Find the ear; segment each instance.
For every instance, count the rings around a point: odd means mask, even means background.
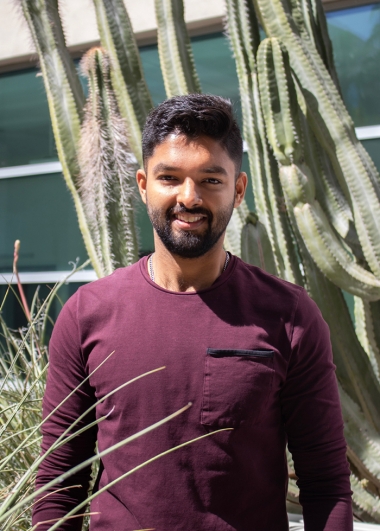
[[[142,201],[146,204],[146,187],[147,177],[145,172],[144,169],[138,169],[136,173],[136,179]]]
[[[247,186],[248,180],[247,175],[245,172],[241,172],[237,178],[235,184],[235,195],[234,208],[237,208],[242,203],[245,193]]]

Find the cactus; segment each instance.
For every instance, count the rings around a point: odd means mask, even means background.
[[[80,169],[80,192],[99,260],[102,264],[104,275],[112,273],[115,268],[131,264],[138,259],[138,250],[135,227],[133,203],[137,196],[135,182],[136,165],[129,151],[126,126],[119,112],[111,84],[109,56],[102,48],[92,48],[83,58],[81,62],[82,70],[89,80],[89,97],[84,110],[84,118],[82,126],[79,154]]]
[[[258,25],[251,4],[242,0],[227,0],[227,31],[236,61],[243,115],[243,130],[245,139],[248,146],[248,152],[255,203],[260,222],[264,224],[272,246],[277,273],[285,279],[303,285],[302,277],[298,264],[297,251],[294,244],[288,219],[283,207],[281,187],[279,182],[276,164],[267,144],[259,96],[258,80],[255,55],[259,44],[259,34]],[[253,240],[249,245],[255,246],[257,241]],[[246,239],[245,245],[249,244]]]
[[[98,276],[101,276],[101,268],[90,233],[88,224],[78,190],[78,183],[79,167],[77,159],[81,119],[85,97],[72,60],[66,47],[61,23],[58,12],[57,0],[21,0],[22,9],[38,53],[46,92],[55,141],[65,180],[73,198],[78,218],[79,225],[88,255]]]
[[[297,3],[287,4],[286,0],[255,0],[255,5],[268,36],[279,38],[289,52],[290,64],[307,104],[309,123],[321,145],[328,153],[341,187],[352,206],[355,221],[355,225],[365,258],[374,274],[380,277],[380,219],[378,215],[378,206],[380,198],[380,188],[379,175],[372,161],[356,137],[352,121],[345,107],[335,84],[328,72],[326,66],[310,38]],[[291,14],[299,25],[291,23]]]
[[[201,88],[198,76],[196,72],[195,65],[190,42],[184,19],[184,11],[183,0],[155,0],[155,9],[158,28],[158,46],[161,68],[163,76],[166,94],[168,98],[178,95],[197,92],[201,92]]]
[[[266,123],[267,136],[280,166],[280,179],[286,196],[292,207],[296,224],[311,255],[320,269],[333,283],[351,293],[367,300],[378,300],[380,296],[380,279],[359,264],[346,244],[334,230],[316,198],[315,179],[309,167],[302,160],[302,131],[298,113],[297,95],[294,85],[286,51],[276,38],[263,40],[259,48],[258,55],[260,90]]]
[[[137,45],[129,17],[124,4],[122,0],[93,0],[95,8],[98,28],[103,48],[107,50],[112,64],[111,73],[112,86],[115,92],[120,112],[127,124],[130,146],[138,162],[142,166],[141,143],[141,133],[147,114],[153,106],[152,100],[146,84]]]
[[[129,145],[133,148],[135,158],[141,162],[141,127],[152,104],[145,82],[136,45],[124,5],[116,0],[104,4],[95,0],[99,26],[103,39],[110,45],[112,69],[108,67],[108,60],[98,52],[86,61],[94,67],[90,77],[90,100],[87,104],[84,118],[85,99],[77,71],[66,47],[56,0],[21,0],[24,14],[32,34],[39,56],[59,158],[62,164],[63,173],[77,210],[80,228],[92,266],[99,277],[109,274],[117,267],[126,266],[137,260],[138,252],[133,210],[138,198],[132,194],[132,174],[135,168],[130,152]],[[118,97],[118,103],[127,119],[122,121],[115,98],[114,91]],[[110,70],[116,87],[111,87]]]
[[[241,243],[242,259],[248,263],[259,267],[276,276],[277,271],[274,257],[270,241],[264,224],[259,221],[257,214],[251,213],[247,216],[246,223],[242,229],[241,238]]]
[[[357,297],[354,298],[355,326],[357,336],[363,348],[368,355],[377,378],[380,380],[380,375],[379,371],[380,367],[379,328],[378,324],[380,321],[380,306],[378,301],[371,303]]]

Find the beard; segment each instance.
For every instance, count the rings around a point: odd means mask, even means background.
[[[215,216],[208,210],[201,207],[197,207],[193,209],[187,209],[186,207],[177,205],[169,209],[163,213],[162,209],[156,209],[150,206],[147,200],[147,212],[154,229],[167,250],[172,254],[185,258],[197,258],[202,256],[212,249],[224,233],[233,212],[234,203],[220,211]],[[176,214],[186,213],[190,213],[194,215],[199,214],[206,216],[207,224],[207,228],[200,233],[197,233],[190,230],[181,230],[175,233],[172,228],[172,220]]]

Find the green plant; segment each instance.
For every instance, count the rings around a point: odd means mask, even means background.
[[[228,16],[228,31],[236,61],[243,107],[244,128],[250,155],[250,164],[258,216],[248,218],[242,234],[242,250],[247,260],[272,272],[275,264],[277,276],[292,280],[305,287],[316,302],[329,325],[340,390],[349,460],[352,468],[352,485],[356,515],[368,520],[380,521],[379,501],[380,473],[378,465],[380,446],[380,423],[379,338],[377,332],[380,281],[376,255],[379,244],[379,176],[367,154],[356,139],[352,123],[342,102],[333,62],[331,46],[321,5],[304,0],[289,3],[284,0],[258,0],[254,3],[247,0],[227,0]],[[355,330],[341,289],[355,296]],[[257,16],[269,37],[259,44]],[[294,502],[297,493],[295,483],[291,480],[290,499]],[[292,256],[292,260],[281,261],[277,254],[280,249],[282,257]]]
[[[137,160],[141,162],[140,129],[150,105],[143,91],[144,80],[140,83],[135,81],[137,69],[135,65],[132,76],[127,74],[131,62],[125,61],[116,72],[115,67],[110,71],[107,65],[108,59],[93,61],[87,60],[87,74],[89,78],[90,103],[85,107],[85,98],[76,69],[67,49],[58,10],[57,0],[20,0],[24,14],[29,26],[40,60],[58,154],[67,185],[73,197],[80,228],[91,263],[99,277],[109,274],[115,267],[128,265],[137,259],[138,253],[137,238],[130,206],[133,199],[133,189],[131,178],[133,167],[128,146],[130,145]],[[83,176],[94,167],[90,152],[94,143],[99,149],[95,157],[98,163],[96,188],[103,196],[97,201],[91,200],[86,192],[83,198]],[[128,50],[128,59],[135,57],[133,47],[120,37],[110,45],[112,63],[119,65],[120,43]],[[112,31],[107,32],[107,17],[96,3],[100,32],[106,42],[111,41]],[[119,234],[127,235],[127,247],[118,254]],[[122,212],[112,208],[119,200],[123,197]],[[127,12],[120,1],[114,5],[124,10],[119,17]],[[101,116],[102,122],[100,127],[95,126]],[[114,90],[119,97],[116,105]],[[105,74],[104,83],[99,74]],[[107,7],[112,5],[108,2],[104,2]],[[125,89],[125,79],[129,83]],[[130,93],[136,98],[131,100]],[[117,139],[120,146],[114,144]],[[123,149],[124,159],[120,154]]]
[[[78,188],[94,245],[104,274],[111,274],[115,268],[135,262],[138,258],[134,203],[137,198],[135,183],[135,161],[129,151],[127,133],[124,121],[120,115],[110,79],[110,63],[108,55],[100,48],[95,48],[86,53],[81,62],[82,70],[89,80],[89,97],[85,106],[78,155],[80,170],[78,181]]]

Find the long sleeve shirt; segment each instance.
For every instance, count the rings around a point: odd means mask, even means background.
[[[285,449],[287,441],[295,463],[306,531],[352,531],[351,495],[342,420],[328,329],[316,305],[301,287],[282,281],[232,256],[228,269],[209,288],[198,292],[170,292],[152,282],[147,272],[146,259],[81,288],[65,305],[56,323],[50,345],[50,364],[43,407],[45,418],[74,388],[87,379],[43,425],[43,452],[81,415],[96,402],[95,407],[74,427],[75,431],[104,416],[99,425],[86,430],[49,455],[38,470],[37,488],[94,454],[96,439],[99,453],[191,403],[186,411],[152,431],[102,457],[96,488],[100,490],[130,470],[159,454],[200,436],[211,434],[147,464],[95,497],[91,504],[91,531],[129,531],[145,529],[160,531],[286,531],[288,527],[285,501],[288,481]],[[33,523],[61,518],[86,497],[90,472],[88,468],[50,489],[50,494],[35,504]],[[82,527],[79,517],[66,521],[59,530],[76,531]],[[165,368],[124,385],[145,372]],[[38,531],[47,530],[51,524],[41,524]],[[230,430],[211,433],[223,427]]]

